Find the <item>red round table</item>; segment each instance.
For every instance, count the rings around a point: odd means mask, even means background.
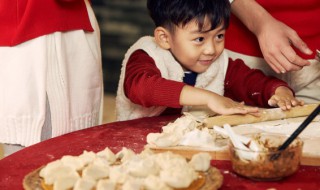
[[[160,117],[145,118],[121,122],[116,122],[90,128],[74,132],[47,140],[26,148],[0,160],[0,190],[18,190],[23,189],[22,185],[22,181],[25,175],[32,171],[49,162],[60,158],[64,155],[80,155],[84,150],[97,152],[102,150],[107,146],[115,153],[126,147],[131,149],[138,153],[143,150],[146,140],[147,134],[151,132],[160,132],[161,128],[169,122],[175,120],[178,116],[162,116]],[[212,165],[218,168],[224,176],[224,183],[221,190],[276,190],[292,190],[320,190],[320,167],[310,166],[302,166],[296,174],[278,182],[256,182],[238,176],[232,172],[230,161],[222,161],[212,160]]]

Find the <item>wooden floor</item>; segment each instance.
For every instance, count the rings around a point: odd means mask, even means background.
[[[107,123],[115,121],[116,116],[115,115],[115,95],[111,94],[105,94],[104,98],[104,102],[103,119],[103,123]]]
[[[1,160],[4,156],[3,148],[1,142],[0,144],[0,158]]]

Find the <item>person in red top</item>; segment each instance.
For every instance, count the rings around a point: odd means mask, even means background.
[[[190,106],[206,106],[212,111],[219,114],[258,114],[258,107],[250,107],[245,105],[264,107],[279,106],[284,110],[289,109],[293,106],[302,105],[303,102],[295,98],[293,93],[286,83],[278,79],[265,76],[261,71],[249,68],[240,60],[230,60],[224,49],[224,35],[229,22],[230,2],[223,0],[194,0],[190,1],[180,0],[148,0],[147,5],[151,16],[156,26],[153,37],[143,37],[134,44],[128,51],[125,56],[122,67],[116,100],[117,120],[125,120],[167,114],[171,108],[177,108],[180,112],[182,105],[185,111]]]
[[[0,84],[1,88],[0,99],[0,141],[3,145],[5,156],[26,146],[34,144],[46,139],[99,124],[100,107],[102,102],[103,88],[100,41],[100,34],[97,22],[89,1],[85,0],[17,0],[15,1],[1,1],[0,6]]]
[[[320,101],[320,63],[316,56],[317,49],[320,50],[320,28],[318,25],[320,18],[320,4],[318,0],[284,0],[280,1],[276,0],[234,0],[231,5],[232,12],[234,13],[231,18],[230,26],[226,34],[228,36],[226,40],[226,49],[230,50],[229,55],[234,59],[238,58],[243,59],[249,67],[262,69],[265,74],[275,76],[287,82],[293,89],[296,93],[297,97],[303,100],[307,103],[316,103]]]

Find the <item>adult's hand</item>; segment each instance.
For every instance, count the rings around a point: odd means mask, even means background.
[[[309,55],[313,53],[312,52],[293,29],[281,22],[277,20],[273,17],[260,5],[254,0],[235,0],[231,5],[232,12],[238,17],[249,30],[255,34],[259,42],[260,48],[266,61],[274,71],[278,73],[283,72],[300,70],[303,67],[310,64],[309,61],[304,59],[297,55],[297,54],[293,48],[293,46],[297,48],[297,50]]]
[[[316,50],[316,55],[315,59],[319,61],[320,61],[320,50]]]
[[[284,73],[288,71],[296,71],[301,69],[305,66],[310,65],[309,61],[302,58],[298,55],[293,48],[293,45],[298,50],[306,54],[312,54],[312,51],[308,47],[305,42],[301,39],[295,31],[283,23],[277,20],[272,17],[270,17],[268,22],[261,25],[261,28],[258,33],[256,33],[262,53],[266,61],[275,72],[280,73]]]

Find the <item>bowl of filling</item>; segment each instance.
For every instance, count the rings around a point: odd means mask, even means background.
[[[237,147],[233,144],[229,142],[230,159],[232,163],[232,168],[235,173],[241,176],[251,179],[259,181],[274,181],[282,179],[295,173],[299,168],[302,155],[303,142],[300,138],[296,138],[287,148],[281,151],[278,150],[279,146],[281,146],[288,137],[287,135],[270,133],[256,133],[252,134],[247,134],[243,136],[245,140],[241,140],[245,146]]]

